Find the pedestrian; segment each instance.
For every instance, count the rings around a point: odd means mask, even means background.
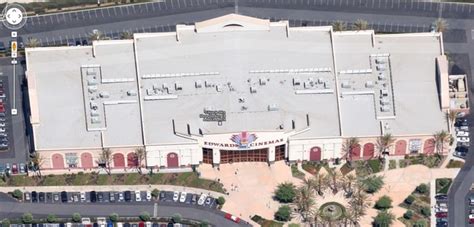
[[[235,171],[235,175],[237,175],[237,171]]]

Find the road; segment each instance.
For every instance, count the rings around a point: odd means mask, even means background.
[[[82,204],[53,204],[31,203],[23,203],[17,202],[1,192],[0,194],[0,217],[13,219],[21,217],[24,213],[29,212],[36,218],[45,217],[49,214],[54,214],[58,217],[65,217],[69,218],[75,212],[79,213],[84,217],[108,217],[110,214],[115,213],[122,217],[138,217],[141,213],[145,211],[152,215],[154,214],[154,202],[126,203],[122,203]],[[178,204],[171,202],[158,202],[157,216],[162,217],[170,217],[177,213],[181,214],[183,218],[194,220],[206,220],[214,226],[226,226],[230,227],[245,226],[251,226],[245,223],[238,224],[224,218],[224,212],[205,207],[196,208],[186,204]]]
[[[26,26],[18,32],[23,37],[36,37],[45,45],[57,45],[84,39],[89,36],[90,32],[94,29],[100,30],[110,37],[116,37],[121,31],[140,32],[153,32],[174,31],[174,25],[178,23],[191,23],[235,12],[241,14],[274,20],[289,19],[291,26],[314,25],[328,25],[337,19],[352,23],[357,19],[366,19],[372,28],[378,32],[428,32],[431,25],[436,18],[441,17],[446,19],[449,25],[449,30],[444,34],[445,50],[455,63],[450,69],[452,74],[467,73],[471,90],[474,86],[471,70],[474,66],[474,5],[470,4],[441,3],[437,1],[387,0],[167,0],[160,3],[149,3],[126,6],[109,7],[105,8],[40,16],[30,17]],[[449,193],[450,216],[449,216],[450,226],[464,226],[466,222],[466,199],[469,188],[474,180],[474,152],[469,152],[466,163],[454,181]],[[0,28],[0,41],[8,42],[9,31],[4,28]],[[471,103],[473,99],[471,92]]]

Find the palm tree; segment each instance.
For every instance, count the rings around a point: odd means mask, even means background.
[[[443,152],[444,150],[444,146],[447,141],[448,143],[449,137],[450,139],[450,134],[444,130],[438,132],[433,135],[434,139],[435,147],[437,153],[439,154]]]
[[[312,191],[314,192],[317,188],[318,184],[317,180],[313,177],[309,178],[307,178],[303,179],[303,183],[302,184],[307,190]]]
[[[123,39],[133,39],[133,33],[132,33],[128,31],[125,31],[120,33],[120,38]]]
[[[363,189],[363,185],[357,184],[357,187],[355,191],[354,195],[350,201],[349,202],[350,208],[348,212],[350,213],[351,219],[354,225],[355,225],[359,222],[361,217],[365,215],[368,208],[370,207],[369,198]]]
[[[103,148],[99,158],[98,160],[98,164],[103,164],[106,170],[109,175],[111,174],[111,163],[112,159],[111,150],[108,148]]]
[[[328,178],[325,176],[326,175],[321,173],[317,175],[316,183],[317,182],[316,186],[316,190],[320,196],[324,194],[324,190],[329,186],[329,183]]]
[[[100,31],[95,29],[95,30],[92,31],[89,35],[89,39],[93,41],[96,40],[103,40],[108,38]]]
[[[342,147],[343,151],[344,152],[347,159],[349,163],[350,166],[352,162],[352,156],[353,150],[360,146],[359,143],[359,139],[355,137],[351,137],[347,139],[346,139]]]
[[[453,110],[449,110],[449,113],[448,111],[447,115],[449,122],[449,128],[451,132],[454,127],[455,121],[459,112],[460,111]]]
[[[342,177],[343,184],[342,182],[342,185],[343,189],[346,193],[347,195],[352,194],[353,190],[353,184],[356,180],[357,178],[352,174],[347,174]]]
[[[309,215],[310,219],[311,217],[311,222],[316,226],[318,226],[321,222],[322,217],[321,216],[321,209],[320,211],[319,207],[314,207],[311,211]]]
[[[376,142],[379,153],[379,155],[385,153],[383,152],[388,152],[389,149],[393,144],[395,140],[391,134],[387,133],[379,137]]]
[[[30,167],[35,173],[38,172],[38,176],[40,177],[42,176],[41,171],[42,166],[44,162],[44,158],[43,157],[39,152],[35,152],[32,156],[31,158]]]
[[[28,37],[28,39],[25,45],[26,45],[26,47],[30,48],[34,48],[39,46],[40,44],[39,40],[35,38],[30,37],[29,39]]]
[[[447,30],[449,25],[446,21],[446,20],[439,18],[434,22],[434,28],[436,32],[443,32]]]
[[[333,30],[336,31],[342,31],[346,30],[347,25],[345,24],[347,23],[339,20],[335,21],[332,24]]]
[[[328,179],[326,180],[329,182],[329,186],[332,190],[333,194],[337,194],[339,185],[339,180],[340,180],[342,176],[340,172],[335,170],[336,169],[332,169],[327,176]]]
[[[367,30],[368,28],[368,22],[365,20],[361,19],[357,19],[354,24],[353,27],[354,29],[358,31],[363,30]]]
[[[134,153],[135,159],[136,157],[137,165],[138,166],[136,166],[139,173],[142,174],[141,167],[142,169],[142,164],[146,157],[146,154],[145,149],[141,148],[137,148]]]
[[[311,213],[311,211],[315,205],[315,202],[313,198],[313,193],[305,187],[303,186],[304,187],[300,187],[297,189],[296,204],[298,213],[300,214],[304,221],[307,221]]]

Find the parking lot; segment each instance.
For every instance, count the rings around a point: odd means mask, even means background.
[[[184,192],[160,191],[157,198],[153,198],[151,191],[104,191],[70,192],[62,191],[64,192],[41,192],[34,191],[30,192],[25,192],[23,201],[26,203],[46,203],[50,204],[59,203],[135,203],[157,202],[170,203],[175,203],[178,205],[186,205],[206,207],[213,209],[217,209],[217,203],[216,199],[206,194],[196,194]]]
[[[465,159],[469,150],[470,144],[469,124],[468,119],[463,117],[458,117],[454,125],[455,129],[455,133],[456,147],[453,156],[463,159]]]

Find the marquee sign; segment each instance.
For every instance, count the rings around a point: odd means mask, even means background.
[[[283,134],[279,133],[251,133],[245,131],[237,134],[229,134],[211,135],[205,136],[201,142],[204,147],[222,149],[255,149],[266,148],[272,146],[277,146],[286,143]]]

